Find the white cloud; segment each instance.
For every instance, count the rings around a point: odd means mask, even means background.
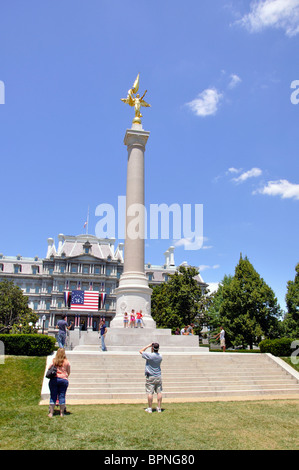
[[[240,183],[245,181],[249,178],[256,177],[260,176],[262,174],[262,170],[258,168],[252,168],[252,169],[246,172],[244,172],[239,176],[237,178],[233,178],[233,181]]]
[[[218,265],[209,266],[211,265],[200,265],[198,268],[200,272],[201,272],[208,269],[219,269],[220,267],[220,265],[216,264]]]
[[[223,95],[214,88],[209,88],[200,93],[196,98],[186,105],[198,116],[204,117],[209,115],[213,115],[217,112],[220,101]]]
[[[228,88],[232,89],[236,87],[242,80],[241,79],[238,75],[235,74],[231,74],[230,77],[230,82],[228,86]]]
[[[193,250],[202,249],[204,250],[214,248],[210,245],[204,245],[204,243],[209,239],[206,237],[198,236],[200,237],[186,238],[182,238],[173,242],[174,246],[177,247],[183,246],[185,250]]]
[[[299,201],[299,184],[293,184],[286,180],[282,179],[277,181],[269,181],[266,186],[260,189],[256,190],[253,194],[257,194],[258,193],[273,196],[281,196],[282,199],[293,198]]]
[[[193,237],[192,239],[190,238],[183,238],[174,242],[174,245],[177,247],[183,246],[185,250],[197,250],[202,248],[203,244],[203,237]]]
[[[241,169],[237,169],[233,167],[232,167],[228,169],[228,172],[231,173],[239,173],[243,170]]]
[[[294,36],[299,33],[299,0],[254,0],[251,4],[251,11],[243,17],[238,23],[246,27],[251,32],[257,32],[269,27],[279,28],[283,29],[288,36]]]

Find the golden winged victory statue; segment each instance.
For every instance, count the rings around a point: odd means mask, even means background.
[[[141,124],[141,119],[142,115],[140,111],[141,106],[142,107],[151,107],[151,105],[146,102],[143,98],[147,92],[147,89],[144,93],[141,98],[140,95],[136,93],[139,89],[139,73],[133,85],[133,87],[128,90],[127,98],[121,98],[121,99],[125,104],[129,104],[130,106],[134,107],[135,111],[135,116],[133,120],[133,124]]]

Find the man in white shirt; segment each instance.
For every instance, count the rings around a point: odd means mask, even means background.
[[[217,339],[221,338],[220,339],[220,345],[224,353],[226,349],[225,340],[225,331],[221,325],[220,330],[220,332],[214,337]]]
[[[152,409],[153,395],[155,391],[157,394],[157,406],[156,411],[161,413],[162,391],[161,364],[162,360],[162,356],[159,352],[159,343],[150,343],[149,345],[141,349],[139,352],[146,361],[145,369],[146,383],[146,392],[148,396],[148,408],[144,411],[152,413]],[[147,348],[151,348],[151,352],[145,352]]]

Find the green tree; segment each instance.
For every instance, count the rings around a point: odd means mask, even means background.
[[[287,286],[287,293],[285,298],[287,306],[287,313],[284,320],[284,328],[286,336],[292,338],[299,338],[299,262],[295,268],[296,273],[294,281],[288,281]]]
[[[243,259],[241,254],[239,262],[235,269],[235,273],[232,279],[228,284],[223,286],[222,293],[223,297],[219,311],[219,319],[220,323],[224,328],[231,343],[235,346],[241,345],[245,347],[249,345],[251,349],[254,344],[258,343],[262,337],[273,338],[279,337],[281,330],[279,320],[281,314],[281,310],[273,291],[260,276],[249,261],[247,257]]]
[[[31,310],[28,306],[28,297],[24,296],[22,290],[11,281],[3,280],[5,281],[0,282],[0,333],[18,333],[16,332],[28,333],[32,332],[32,328],[30,327],[29,323],[35,324],[38,319],[38,315]]]
[[[173,330],[179,327],[181,328],[191,323],[198,323],[198,318],[202,308],[201,300],[202,292],[200,286],[195,278],[199,272],[195,267],[187,267],[180,266],[175,274],[169,276],[169,282],[153,287],[152,302],[152,317],[156,322],[158,327],[170,328]]]
[[[207,326],[212,330],[219,329],[220,321],[220,309],[223,299],[223,292],[224,286],[228,286],[233,279],[233,275],[225,275],[223,279],[219,284],[217,291],[209,295],[209,301],[205,316]]]

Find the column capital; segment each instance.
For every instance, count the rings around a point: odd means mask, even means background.
[[[145,148],[150,132],[146,131],[142,129],[127,129],[124,139],[124,144],[128,147],[132,145],[139,145]]]

